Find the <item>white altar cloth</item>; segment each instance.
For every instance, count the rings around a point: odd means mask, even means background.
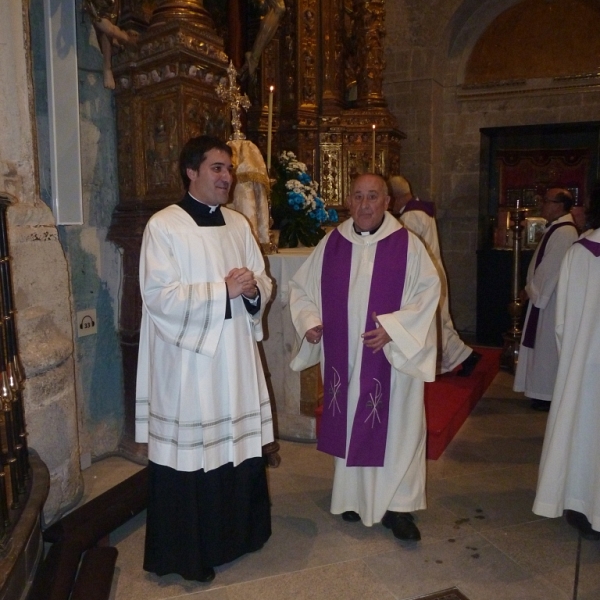
[[[289,364],[291,360],[296,334],[291,319],[289,307],[289,282],[300,267],[312,252],[313,248],[298,248],[294,249],[280,249],[278,253],[265,256],[267,270],[274,283],[273,298],[266,312],[265,337],[262,344],[266,361],[265,367],[274,413],[274,419],[277,438],[302,441],[316,441],[316,421],[314,416],[303,415],[300,410],[301,388],[301,374],[291,370]]]

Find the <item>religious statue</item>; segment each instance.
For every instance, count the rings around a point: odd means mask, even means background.
[[[119,14],[119,0],[83,0],[83,9],[91,17],[103,57],[103,73],[104,87],[108,89],[115,89],[115,82],[112,70],[112,54],[113,46],[120,47],[124,44],[136,46],[138,33],[134,31],[125,31],[116,25]]]
[[[245,57],[245,62],[241,69],[240,76],[242,79],[248,76],[252,77],[256,70],[262,53],[273,37],[276,31],[280,21],[286,9],[284,0],[260,0],[260,6],[262,10],[267,10],[262,20],[258,34],[255,40],[251,51],[246,52]]]

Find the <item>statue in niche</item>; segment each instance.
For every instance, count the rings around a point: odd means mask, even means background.
[[[108,89],[115,89],[115,83],[112,68],[112,57],[113,47],[121,47],[125,45],[136,46],[138,33],[134,31],[125,31],[116,25],[120,9],[118,0],[83,0],[83,10],[90,16],[103,57],[103,75],[104,87]]]

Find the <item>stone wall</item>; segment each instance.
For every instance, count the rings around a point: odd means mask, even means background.
[[[58,236],[66,257],[69,276],[67,283],[72,305],[75,382],[77,397],[79,444],[83,467],[89,465],[91,460],[116,451],[123,426],[122,373],[117,329],[121,260],[118,249],[106,239],[113,209],[118,201],[115,110],[112,92],[103,88],[101,55],[95,33],[88,18],[83,16],[80,5],[76,5],[76,43],[79,87],[71,92],[79,96],[80,118],[79,122],[83,224],[57,226]],[[31,51],[39,168],[40,198],[51,205],[50,150],[46,60],[45,17],[42,0],[30,0]],[[77,311],[96,309],[97,334],[78,338]]]
[[[412,183],[417,194],[431,197],[437,204],[441,246],[448,273],[452,313],[458,330],[474,332],[476,316],[476,257],[478,226],[481,128],[598,120],[600,113],[600,93],[591,87],[544,86],[531,81],[509,93],[467,94],[462,86],[466,63],[478,38],[499,14],[518,2],[514,0],[442,0],[396,1],[386,2],[386,56],[385,95],[391,110],[407,137],[403,144],[403,173]],[[545,38],[550,40],[555,32],[549,31]]]

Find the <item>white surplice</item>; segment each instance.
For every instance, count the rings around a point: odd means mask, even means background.
[[[419,237],[427,249],[440,277],[441,285],[441,294],[437,315],[441,349],[441,359],[440,372],[445,373],[451,371],[459,365],[472,353],[472,349],[462,341],[454,327],[449,308],[449,294],[447,280],[441,254],[435,218],[420,210],[411,210],[407,212],[401,212],[399,217],[403,225],[410,231]]]
[[[380,521],[387,510],[406,512],[425,508],[426,428],[424,406],[424,382],[435,380],[436,352],[435,312],[439,300],[440,284],[437,272],[424,246],[414,235],[409,233],[406,278],[400,310],[393,313],[377,315],[381,324],[392,339],[383,350],[392,367],[389,417],[384,467],[346,467],[346,459],[336,458],[331,510],[334,515],[347,511],[357,511],[365,525],[369,526]],[[354,232],[352,219],[347,220],[338,227],[339,233],[353,244],[348,305],[349,325],[349,369],[347,445],[350,441],[352,424],[360,390],[360,369],[363,347],[361,336],[366,322],[371,280],[377,243],[402,226],[387,212],[381,227],[372,235],[362,236]],[[321,270],[327,237],[321,241],[290,283],[290,305],[293,323],[302,341],[290,367],[298,371],[320,362],[323,370],[322,343],[310,344],[303,337],[307,330],[321,324]]]
[[[580,244],[574,244],[568,251],[562,264],[557,290],[556,313],[556,337],[559,350],[558,371],[544,441],[537,490],[533,512],[545,517],[559,517],[566,508],[583,513],[591,523],[594,530],[600,531],[600,259]],[[585,237],[600,244],[600,228]]]
[[[231,462],[235,467],[248,458],[262,456],[262,445],[273,441],[272,418],[268,393],[256,342],[262,339],[261,317],[271,295],[271,280],[265,275],[264,262],[246,219],[235,211],[223,208],[222,212],[226,225],[218,227],[199,227],[188,213],[175,204],[156,213],[149,221],[142,240],[140,268],[140,286],[143,302],[136,390],[136,442],[148,443],[148,460],[182,471],[211,470]],[[232,319],[225,319],[227,293],[224,279],[232,268],[246,267],[254,272],[261,295],[261,309],[254,317],[248,313],[241,296],[230,300]]]
[[[529,298],[529,302],[523,332],[525,332],[532,305],[540,309],[535,345],[533,349],[520,345],[518,362],[514,382],[514,391],[524,392],[529,398],[551,401],[558,363],[558,356],[555,338],[556,289],[561,263],[568,249],[578,238],[576,227],[564,226],[554,231],[549,239],[540,265],[535,270],[535,263],[543,240],[552,225],[564,222],[573,222],[572,216],[568,214],[557,219],[547,228],[534,253],[528,268],[527,281],[525,288]]]

